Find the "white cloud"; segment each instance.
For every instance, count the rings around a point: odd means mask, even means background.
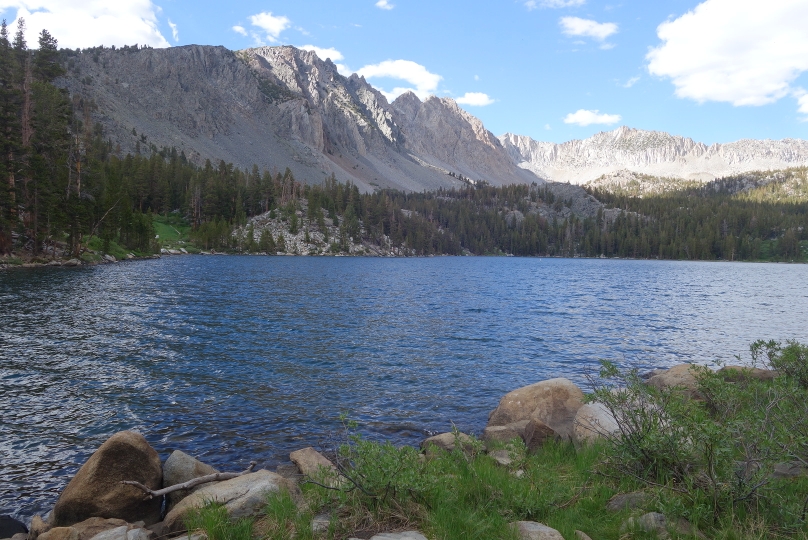
[[[614,124],[620,122],[621,118],[621,115],[606,114],[602,114],[597,110],[588,110],[580,109],[574,113],[570,113],[562,120],[567,124],[575,124],[581,126],[587,126],[593,124]]]
[[[389,78],[403,80],[409,83],[415,87],[397,87],[389,92],[379,89],[390,102],[407,91],[413,91],[419,98],[424,99],[435,92],[439,83],[443,78],[439,75],[431,73],[423,66],[408,60],[387,60],[378,64],[365,66],[358,70],[357,74],[366,78]]]
[[[392,10],[395,6],[394,4],[390,4],[388,0],[378,0],[375,5],[379,8],[385,10]]]
[[[138,44],[156,47],[170,47],[169,43],[158,29],[157,13],[160,9],[149,0],[119,0],[113,3],[103,0],[0,0],[0,11],[16,9],[16,18],[23,17],[26,22],[26,39],[30,47],[35,47],[40,31],[45,28],[57,39],[60,47],[71,48],[84,48],[102,45],[109,46],[114,45],[118,46]],[[9,24],[10,32],[14,32],[15,20]]]
[[[167,20],[168,24],[171,29],[172,33],[172,36],[175,42],[179,42],[178,32],[178,28],[176,24],[174,23],[169,19]]]
[[[523,3],[529,10],[533,10],[539,7],[552,8],[556,8],[577,7],[585,4],[586,0],[529,0]]]
[[[608,37],[618,32],[618,25],[614,23],[599,23],[593,20],[579,18],[570,16],[566,17],[562,17],[559,21],[563,33],[570,36],[581,36],[590,37],[599,41],[603,41]]]
[[[479,75],[474,75],[474,79],[475,81],[479,81],[480,79]]]
[[[285,30],[290,27],[291,22],[286,16],[275,16],[270,12],[263,12],[250,16],[250,21],[252,25],[262,29],[265,33],[266,39],[273,43],[278,41],[280,34]]]
[[[545,124],[544,129],[546,130],[550,130],[552,129],[550,125],[551,124]]]
[[[345,59],[342,53],[334,48],[323,48],[312,45],[304,45],[297,48],[302,50],[313,51],[320,59],[324,60],[329,59],[335,62]]]
[[[647,54],[649,72],[654,75],[670,78],[676,88],[675,93],[678,97],[692,99],[698,102],[714,101],[731,103],[736,106],[769,104],[789,95],[797,97],[800,111],[805,112],[806,103],[791,85],[802,73],[808,71],[808,33],[805,28],[808,17],[808,3],[804,0],[772,0],[765,2],[754,0],[707,0],[680,17],[660,24],[656,31],[662,43]]]
[[[808,122],[808,92],[802,88],[798,88],[794,90],[793,95],[797,99],[799,112],[806,115],[801,121]]]
[[[476,106],[488,106],[496,102],[486,94],[478,92],[468,92],[463,96],[456,99],[456,103],[463,105]]]
[[[636,84],[640,79],[639,75],[628,79],[624,84],[620,85],[624,88],[630,88]]]
[[[247,36],[248,34],[245,28],[239,25],[233,25],[231,29],[235,32],[243,36]]]

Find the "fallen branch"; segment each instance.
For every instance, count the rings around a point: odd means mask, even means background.
[[[257,461],[252,461],[247,469],[239,473],[217,473],[195,478],[183,483],[171,486],[157,490],[153,490],[142,484],[136,481],[120,481],[121,484],[134,486],[140,489],[146,493],[145,500],[149,500],[172,492],[191,488],[201,484],[217,481],[229,480],[251,472],[257,464]]]

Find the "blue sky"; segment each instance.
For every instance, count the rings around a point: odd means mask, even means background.
[[[40,28],[46,27],[66,47],[147,43],[156,47],[195,44],[221,45],[234,50],[259,45],[313,46],[340,65],[341,71],[363,73],[370,83],[393,97],[407,87],[420,93],[455,98],[497,136],[508,131],[555,143],[584,137],[622,125],[683,135],[708,144],[748,138],[808,138],[808,0],[641,0],[432,0],[252,1],[213,2],[177,0],[0,0],[2,15],[12,24],[20,14],[28,21],[28,43],[35,43]]]

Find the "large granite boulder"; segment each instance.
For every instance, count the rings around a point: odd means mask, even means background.
[[[38,540],[79,540],[78,531],[72,527],[54,527],[38,536]]]
[[[121,484],[123,480],[137,481],[153,490],[160,489],[162,482],[162,470],[159,456],[142,435],[128,430],[114,435],[105,442],[99,448],[79,470],[60,495],[51,515],[51,522],[56,527],[72,525],[92,517],[117,518],[130,522],[144,521],[147,525],[159,521],[162,501],[158,498],[145,500],[143,492],[135,487]]]
[[[80,540],[89,540],[102,532],[112,529],[128,526],[127,522],[123,520],[114,518],[109,518],[93,517],[71,526],[76,530]]]
[[[523,438],[526,448],[529,453],[534,453],[544,445],[548,441],[558,437],[557,433],[543,422],[534,418],[529,421],[525,428]]]
[[[492,442],[501,442],[506,443],[516,439],[524,438],[525,430],[530,420],[523,420],[521,421],[512,423],[507,425],[499,426],[489,426],[485,428],[481,439],[487,443]]]
[[[565,378],[556,378],[539,382],[510,392],[503,397],[498,406],[489,417],[488,426],[495,426],[506,425],[523,420],[537,419],[553,429],[557,435],[563,439],[569,439],[572,435],[574,418],[578,410],[583,404],[584,393],[573,383]]]
[[[678,388],[686,395],[694,399],[704,399],[699,390],[698,382],[696,377],[699,368],[691,364],[680,364],[652,377],[648,380],[647,384],[660,390],[674,388]]]
[[[421,449],[428,453],[431,450],[438,449],[450,452],[454,450],[458,442],[464,450],[470,447],[472,443],[471,437],[463,433],[458,433],[446,432],[428,438],[422,441],[420,445]]]
[[[296,484],[275,473],[265,470],[260,470],[253,473],[248,473],[232,479],[207,485],[181,500],[165,517],[163,534],[182,533],[186,531],[186,520],[191,512],[211,502],[222,504],[232,519],[253,515],[258,513],[265,507],[268,495],[285,491],[290,492],[296,500],[300,495],[299,489]]]
[[[175,450],[169,457],[163,465],[163,483],[165,487],[173,486],[196,478],[220,472],[208,465],[179,450]],[[204,484],[185,490],[181,490],[169,493],[166,497],[166,506],[169,511],[181,500],[188,495],[202,488]]]
[[[576,446],[580,446],[592,443],[598,440],[619,434],[620,429],[616,420],[609,409],[601,403],[590,403],[582,406],[577,412],[574,420],[573,435],[573,441]]]

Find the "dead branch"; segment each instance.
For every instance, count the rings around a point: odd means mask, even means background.
[[[238,473],[217,473],[195,478],[183,483],[171,486],[158,490],[152,490],[146,486],[136,481],[120,481],[121,484],[134,486],[140,489],[146,493],[145,500],[149,500],[172,492],[191,488],[201,484],[217,481],[227,480],[235,478],[251,472],[257,464],[257,461],[252,461],[247,469]]]

